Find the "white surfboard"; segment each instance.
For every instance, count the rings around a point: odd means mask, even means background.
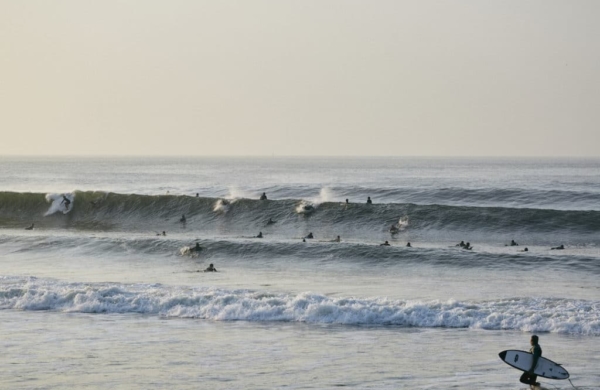
[[[545,378],[561,380],[569,378],[569,374],[561,365],[543,357],[540,357],[534,370],[534,374]],[[499,353],[499,357],[507,364],[515,368],[525,372],[529,370],[533,361],[533,355],[529,352],[517,350],[507,350]]]

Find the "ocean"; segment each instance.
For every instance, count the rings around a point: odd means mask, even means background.
[[[519,372],[499,360],[498,353],[507,349],[529,350],[529,336],[538,334],[544,357],[564,365],[577,389],[600,389],[600,159],[478,158],[191,158],[102,158],[0,157],[0,177],[0,387],[4,389],[330,389],[342,387],[362,389],[524,389]],[[571,382],[539,378],[546,389],[571,389]],[[460,241],[470,242],[470,251],[457,245]],[[202,272],[212,263],[219,272]],[[66,211],[63,195],[71,202]]]

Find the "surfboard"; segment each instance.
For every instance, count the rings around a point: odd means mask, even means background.
[[[569,379],[569,374],[561,365],[543,357],[540,357],[534,370],[534,374],[544,378],[560,380]],[[528,371],[531,367],[533,359],[533,355],[529,352],[518,350],[506,350],[499,353],[499,357],[507,364],[521,371]]]

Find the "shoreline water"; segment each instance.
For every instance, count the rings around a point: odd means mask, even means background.
[[[1,388],[340,388],[519,388],[519,372],[502,363],[496,354],[504,349],[527,349],[529,334],[537,332],[546,357],[564,364],[578,388],[598,388],[600,306],[599,293],[600,228],[595,222],[600,194],[600,160],[438,159],[112,159],[1,159],[0,164],[0,319],[6,352],[0,359]],[[44,196],[77,190],[70,212],[43,216],[53,205]],[[204,249],[198,256],[183,255],[181,249],[199,242]],[[296,211],[301,201],[317,206],[308,216]],[[470,252],[453,247],[459,240],[470,240],[475,248]],[[541,381],[549,388],[570,388],[569,382]],[[391,236],[388,225],[403,220],[403,231]],[[224,208],[215,207],[223,196],[236,201]],[[302,244],[300,237],[314,231],[316,239]],[[198,272],[214,262],[218,273]],[[373,208],[362,204],[367,195],[374,197]],[[350,197],[355,207],[345,208],[344,199]],[[513,238],[520,247],[504,247]],[[264,227],[269,216],[279,222]],[[563,242],[566,250],[549,250]],[[260,229],[266,238],[252,239]],[[36,217],[34,230],[24,230]],[[269,201],[256,200],[265,191]],[[328,242],[339,234],[340,243]],[[378,246],[387,239],[392,247]],[[187,224],[178,222],[185,212]]]

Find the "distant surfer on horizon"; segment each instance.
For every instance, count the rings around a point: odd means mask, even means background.
[[[465,247],[465,245],[464,241],[459,242],[461,243],[455,245],[455,246],[463,248],[461,247]]]
[[[303,238],[308,239],[313,239],[314,237],[312,232],[308,232],[310,233],[305,237]]]
[[[268,218],[270,219],[266,222],[266,225],[271,225],[276,223],[278,221],[273,221],[272,218]]]
[[[197,241],[194,247],[190,249],[190,251],[194,251],[198,253],[202,251],[203,249]]]
[[[206,272],[217,272],[217,270],[212,263],[203,271]]]
[[[390,246],[389,242],[387,241],[383,242],[385,243],[380,244],[380,246]]]
[[[399,232],[399,228],[394,224],[392,224],[389,230],[390,233],[393,234],[397,234]]]
[[[34,224],[33,222],[30,226],[25,228],[25,230],[33,230],[34,228]]]
[[[518,246],[519,244],[514,241],[514,238],[509,245],[510,246]]]
[[[346,198],[345,203],[348,204],[349,204],[349,200],[350,199]]]
[[[260,197],[261,202],[263,200],[267,200],[267,197],[265,192],[264,191]]]
[[[186,219],[185,215],[183,213],[182,216],[179,221],[180,222],[185,224],[187,220]]]
[[[331,241],[332,242],[341,242],[341,237],[338,235],[336,238]]]
[[[524,248],[524,249],[519,252],[528,252],[529,251],[527,247]]]
[[[470,244],[470,242],[468,242],[461,248],[468,250],[472,250],[473,248]]]
[[[62,195],[63,199],[60,204],[62,205],[64,202],[65,206],[65,210],[69,211],[69,206],[71,202],[64,194]]]
[[[537,335],[532,335],[530,341],[531,347],[529,351],[533,356],[532,364],[530,369],[522,374],[519,380],[522,383],[530,385],[533,389],[533,386],[540,386],[540,383],[536,382],[538,376],[534,374],[534,371],[539,359],[542,355],[542,351],[541,347],[538,343],[539,339]]]
[[[263,238],[263,234],[261,230],[259,233],[255,238]]]
[[[409,241],[406,245],[406,247],[412,247],[410,242]]]
[[[551,250],[561,250],[565,249],[563,244],[559,245],[561,246],[556,247],[552,247]]]
[[[160,235],[165,236],[166,236],[166,231],[162,231],[162,233],[156,233],[156,236],[162,236]]]
[[[369,196],[366,203],[367,204],[371,205],[372,204],[372,200],[371,200],[370,196]]]

